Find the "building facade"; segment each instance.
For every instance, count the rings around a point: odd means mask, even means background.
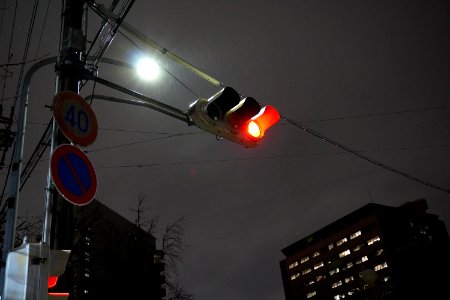
[[[69,299],[78,300],[105,299],[138,299],[161,300],[165,295],[162,257],[163,253],[156,249],[154,237],[123,217],[99,202],[95,200],[88,205],[80,207],[74,212],[75,236],[74,243],[66,269],[55,287],[49,292],[62,291],[70,293]]]
[[[416,201],[407,203],[399,207],[392,207],[370,203],[283,249],[283,254],[287,257],[280,262],[282,278],[286,300],[311,299],[440,299],[449,297],[450,293],[447,287],[449,276],[450,239],[445,225],[436,215],[427,213],[427,202],[421,199]]]

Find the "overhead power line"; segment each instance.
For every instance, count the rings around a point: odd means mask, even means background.
[[[48,53],[43,56],[38,58],[36,56],[36,58],[25,61],[20,62],[16,63],[12,63],[2,64],[0,66],[1,67],[17,66],[21,66],[29,63],[38,61],[47,57],[51,54]],[[6,100],[5,98],[4,100]]]
[[[349,119],[365,118],[392,115],[408,113],[422,112],[426,111],[437,110],[447,109],[450,108],[450,106],[446,105],[444,106],[428,107],[415,109],[403,110],[386,112],[369,114],[365,114],[355,115],[336,117],[330,118],[318,119],[303,121],[303,123],[309,123],[320,122],[333,121]]]
[[[365,155],[342,144],[311,129],[306,127],[301,123],[288,118],[284,115],[280,116],[293,125],[314,136],[337,147],[358,157],[387,170],[398,174],[412,180],[422,184],[445,192],[450,193],[450,189],[445,188],[418,178],[407,173],[397,169],[384,163],[378,161]]]
[[[186,224],[195,223],[218,217],[224,215],[241,211],[249,208],[266,205],[275,201],[278,201],[283,198],[288,198],[293,196],[299,194],[315,190],[323,189],[333,185],[340,184],[346,181],[355,179],[375,173],[380,171],[383,169],[375,169],[373,170],[365,171],[335,179],[325,182],[305,187],[300,188],[286,193],[268,197],[261,200],[254,201],[244,204],[217,211],[217,212],[206,215],[201,216],[197,218],[187,221]],[[408,162],[412,160],[407,161],[402,161],[402,163]],[[416,160],[420,158],[418,158],[412,159]],[[420,159],[425,157],[421,156]]]

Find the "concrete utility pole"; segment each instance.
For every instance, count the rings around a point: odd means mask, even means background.
[[[18,122],[18,137],[16,141],[12,174],[13,174],[11,189],[8,199],[8,206],[5,230],[5,236],[2,254],[0,293],[2,299],[47,299],[47,278],[50,273],[57,275],[63,273],[70,252],[60,250],[72,249],[73,241],[73,206],[59,195],[54,186],[49,169],[46,197],[46,214],[44,222],[43,235],[41,243],[25,243],[15,249],[15,232],[20,184],[20,171],[22,163],[23,145],[28,96],[26,95],[25,100],[21,96],[21,109]],[[85,69],[84,63],[81,58],[85,48],[85,37],[82,29],[85,0],[63,0],[64,5],[62,38],[60,47],[61,51],[56,62],[57,81],[55,94],[64,91],[70,91],[78,94],[81,80]],[[51,152],[61,144],[69,142],[58,129],[54,121],[51,139]],[[24,94],[28,94],[29,82],[33,73],[39,68],[56,60],[52,58],[41,62],[33,66],[27,73],[24,83],[26,90]]]
[[[85,0],[65,0],[63,19],[63,29],[60,55],[56,65],[57,79],[56,93],[63,91],[70,91],[79,93],[81,79],[84,68],[84,63],[82,60],[82,55],[85,48],[85,40],[83,30],[83,15]],[[45,222],[49,224],[43,228],[48,228],[43,234],[43,242],[49,244],[51,249],[71,249],[73,241],[73,205],[61,197],[54,187],[49,173],[48,180],[46,205],[50,208],[47,214]],[[51,154],[58,145],[68,142],[57,127],[53,121],[53,130],[51,142]]]

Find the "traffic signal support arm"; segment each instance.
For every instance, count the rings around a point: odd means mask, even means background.
[[[106,18],[110,19],[117,23],[120,21],[120,27],[122,28],[138,39],[146,46],[150,48],[151,50],[156,51],[166,56],[173,61],[179,64],[188,69],[195,74],[200,77],[208,81],[216,86],[225,86],[222,82],[210,75],[199,69],[174,53],[167,49],[148,37],[133,26],[122,20],[121,21],[119,17],[109,10],[102,4],[90,3],[93,8],[101,15]]]

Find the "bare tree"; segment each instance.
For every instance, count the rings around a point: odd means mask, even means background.
[[[157,229],[159,221],[159,216],[154,217],[149,219],[146,215],[147,210],[148,212],[148,208],[144,206],[146,197],[142,192],[139,196],[137,207],[136,209],[132,209],[136,214],[135,225],[144,230],[148,233],[154,236]]]
[[[26,236],[29,242],[35,242],[41,240],[42,226],[42,216],[31,216],[26,215],[22,216],[17,216],[16,227],[15,246],[19,246],[24,240]],[[4,237],[5,229],[6,216],[1,215],[0,218],[0,233],[1,237]],[[0,247],[3,247],[3,238],[0,241]]]
[[[140,193],[136,210],[132,210],[137,213],[135,224],[157,238],[160,242],[160,248],[164,253],[163,261],[166,266],[164,273],[166,282],[167,298],[169,300],[192,300],[194,299],[193,295],[185,290],[178,282],[178,265],[183,262],[182,254],[188,246],[184,241],[184,215],[173,222],[167,224],[162,230],[158,230],[158,225],[160,221],[160,216],[149,217],[146,213],[149,208],[144,207],[146,195]]]

